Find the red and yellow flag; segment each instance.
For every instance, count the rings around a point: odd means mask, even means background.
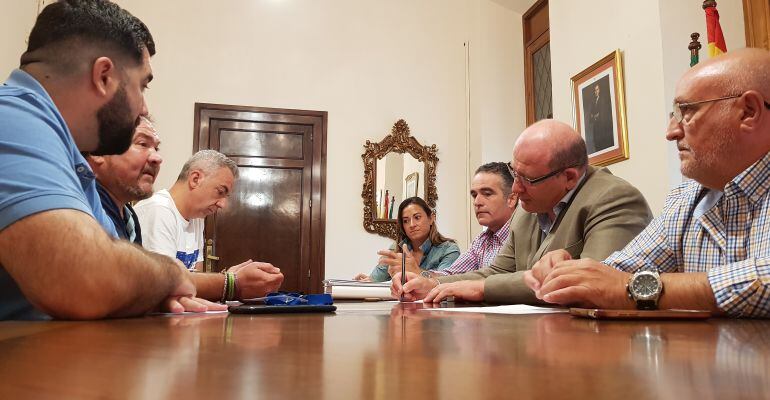
[[[708,45],[709,56],[714,57],[727,52],[727,50],[723,34],[719,21],[719,15],[716,6],[705,8],[707,29]]]

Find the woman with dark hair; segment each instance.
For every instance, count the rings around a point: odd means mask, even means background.
[[[379,262],[370,275],[358,274],[354,279],[359,280],[379,282],[391,280],[391,276],[401,271],[402,251],[406,253],[406,270],[410,272],[419,273],[423,271],[447,269],[460,256],[460,250],[454,240],[445,237],[438,232],[435,221],[435,214],[424,200],[419,197],[411,197],[403,201],[398,208],[399,239],[387,250],[378,251],[380,257]]]

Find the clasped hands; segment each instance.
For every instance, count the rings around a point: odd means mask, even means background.
[[[282,284],[284,277],[279,268],[276,267],[269,263],[255,262],[250,259],[242,263],[229,268],[227,271],[236,274],[237,280],[235,298],[240,299],[247,299],[260,297],[264,296],[268,293],[276,291]]]
[[[536,263],[531,270],[526,271],[524,275],[524,281],[527,286],[534,291],[536,297],[546,302],[561,305],[569,305],[587,308],[625,309],[634,308],[633,304],[626,294],[626,285],[630,278],[631,274],[617,270],[602,263],[588,258],[573,260],[568,252],[562,249],[549,252]]]

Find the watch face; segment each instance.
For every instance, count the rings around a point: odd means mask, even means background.
[[[659,281],[654,275],[650,274],[640,274],[634,278],[631,284],[631,289],[637,298],[642,299],[647,299],[652,298],[658,293],[659,289]]]

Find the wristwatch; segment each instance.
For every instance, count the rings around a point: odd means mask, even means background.
[[[650,271],[639,271],[633,274],[627,285],[627,290],[629,298],[635,301],[637,309],[644,310],[653,310],[658,308],[658,302],[660,297],[663,292],[663,285],[659,273],[655,271]]]
[[[433,274],[431,271],[427,270],[423,270],[420,275],[425,278],[426,278],[435,282],[435,286],[433,287],[440,285],[441,283]]]

